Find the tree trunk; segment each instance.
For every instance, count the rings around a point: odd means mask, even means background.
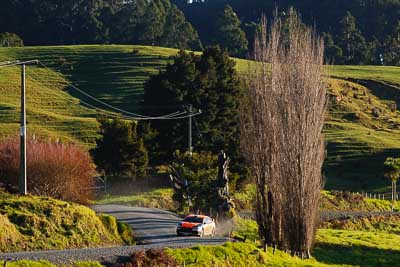
[[[393,213],[394,209],[394,204],[396,196],[395,192],[396,188],[395,190],[396,185],[395,184],[395,180],[392,180],[392,201],[391,210]]]

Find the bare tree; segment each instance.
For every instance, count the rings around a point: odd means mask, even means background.
[[[256,37],[253,58],[254,62],[249,65],[248,80],[248,96],[243,105],[241,115],[242,149],[251,169],[257,188],[257,202],[256,213],[261,237],[265,244],[275,244],[294,255],[309,257],[315,234],[318,212],[319,193],[322,187],[322,166],[325,155],[325,144],[323,139],[322,130],[327,101],[327,92],[326,79],[323,66],[323,43],[311,28],[305,27],[297,16],[291,16],[284,37],[281,20],[276,18],[267,34],[266,19],[263,20],[261,33]]]

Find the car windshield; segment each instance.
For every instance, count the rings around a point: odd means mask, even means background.
[[[203,221],[203,219],[198,217],[186,217],[184,220],[184,222],[197,223],[202,223]]]

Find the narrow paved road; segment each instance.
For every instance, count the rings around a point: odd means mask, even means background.
[[[176,224],[182,219],[175,214],[159,209],[139,208],[120,205],[96,205],[91,207],[98,212],[111,215],[115,217],[119,220],[128,224],[134,229],[137,241],[141,245],[131,246],[123,246],[103,248],[74,249],[72,250],[58,250],[14,253],[0,253],[0,260],[8,260],[12,261],[22,259],[39,260],[44,259],[56,264],[69,264],[74,261],[87,260],[96,260],[104,263],[116,261],[117,259],[129,256],[133,251],[144,250],[151,248],[175,248],[190,247],[196,245],[218,245],[227,242],[228,239],[221,237],[207,237],[203,238],[193,237],[176,237]]]
[[[120,205],[95,205],[91,207],[97,212],[111,215],[115,217],[120,221],[128,224],[133,228],[139,244],[151,245],[155,244],[169,246],[179,244],[185,244],[187,243],[191,245],[198,243],[216,243],[226,242],[227,238],[215,237],[208,237],[204,238],[192,237],[176,237],[176,226],[182,219],[175,214],[171,212],[159,209],[131,207]]]

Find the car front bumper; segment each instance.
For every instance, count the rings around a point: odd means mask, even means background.
[[[202,230],[200,230],[200,231],[189,228],[179,228],[181,229],[177,229],[177,234],[180,235],[200,235],[200,234]]]

